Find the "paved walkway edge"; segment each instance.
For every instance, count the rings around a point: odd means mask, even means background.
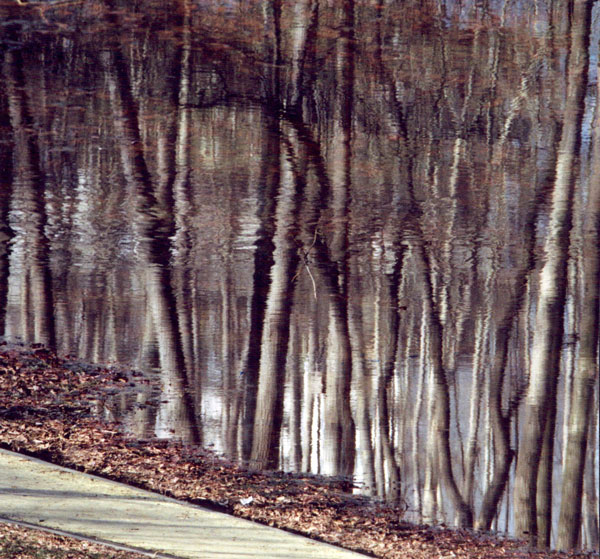
[[[0,518],[50,530],[57,530],[68,536],[84,538],[101,543],[121,545],[132,551],[188,559],[237,558],[325,559],[356,559],[364,555],[288,532],[195,505],[97,476],[76,471],[35,458],[0,449]]]
[[[35,530],[59,536],[62,536],[81,541],[102,545],[112,549],[145,555],[154,559],[180,559],[176,556],[167,554],[161,554],[155,551],[134,547],[124,545],[109,541],[73,533],[62,530],[45,527],[38,524],[33,524],[28,522],[11,519],[0,516],[0,523],[18,526]]]

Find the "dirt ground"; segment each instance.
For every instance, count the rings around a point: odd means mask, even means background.
[[[268,473],[252,472],[202,449],[159,440],[140,441],[129,438],[116,423],[108,423],[93,417],[92,410],[99,394],[112,392],[128,383],[127,373],[120,369],[96,367],[60,358],[43,348],[27,348],[3,344],[0,348],[0,447],[28,454],[64,466],[91,473],[308,536],[323,541],[386,559],[457,558],[541,558],[598,557],[598,553],[568,553],[532,551],[523,543],[493,535],[445,528],[414,525],[402,520],[402,508],[372,502],[348,493],[348,482],[274,472]],[[118,552],[94,555],[89,543],[62,539],[66,555],[42,555],[49,557],[83,559],[98,557],[133,559],[134,555]],[[59,537],[0,524],[0,553],[19,530],[38,541],[41,547],[48,544],[43,539]],[[37,555],[0,555],[28,559]]]

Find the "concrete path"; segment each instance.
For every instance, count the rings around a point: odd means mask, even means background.
[[[351,559],[365,556],[238,518],[174,500],[160,495],[64,468],[0,449],[0,518],[10,519],[104,541],[113,542],[137,549],[183,558],[195,559],[206,558],[214,559],[227,558],[245,559],[258,558]]]

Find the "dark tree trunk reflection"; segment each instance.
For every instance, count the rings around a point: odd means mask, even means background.
[[[108,82],[123,170],[127,182],[136,199],[137,226],[141,242],[147,293],[154,320],[154,326],[157,337],[161,367],[164,377],[163,388],[168,407],[165,412],[171,421],[178,425],[181,438],[190,442],[199,442],[201,437],[197,422],[198,416],[195,403],[190,394],[188,372],[185,367],[183,348],[178,321],[176,299],[173,292],[171,271],[169,263],[170,249],[170,239],[173,229],[172,221],[162,213],[152,186],[152,181],[145,161],[142,144],[139,135],[139,124],[124,62],[118,52],[108,52],[100,55]]]
[[[15,190],[19,192],[23,206],[29,215],[29,221],[26,227],[26,243],[23,272],[27,277],[25,284],[29,286],[30,295],[29,302],[33,319],[32,339],[29,330],[24,329],[23,333],[25,340],[44,344],[52,349],[56,349],[56,337],[53,302],[53,287],[50,266],[50,245],[46,233],[47,218],[46,207],[46,188],[40,162],[39,140],[35,132],[36,128],[29,110],[25,77],[23,73],[24,63],[21,50],[5,53],[3,71],[6,81],[8,105],[14,141],[14,166],[16,179],[13,183]]]
[[[0,259],[0,337],[5,335],[6,314],[8,297],[9,261],[10,242],[13,236],[13,232],[9,224],[9,212],[12,195],[12,182],[13,178],[12,163],[14,146],[12,140],[12,133],[8,110],[8,101],[6,88],[3,83],[0,87],[0,135],[3,139],[0,143]]]

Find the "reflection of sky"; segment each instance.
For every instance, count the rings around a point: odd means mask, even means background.
[[[589,79],[590,83],[596,83],[598,76],[598,59],[600,44],[600,2],[595,2],[592,14],[592,33],[590,49],[590,70]]]
[[[592,133],[592,128],[595,110],[596,105],[598,101],[598,86],[597,82],[598,78],[598,60],[600,44],[600,2],[595,2],[592,14],[592,33],[590,45],[590,59],[588,79],[588,87],[584,117],[582,125],[582,138],[584,154],[582,161],[585,166],[585,152],[589,152]]]
[[[592,126],[594,117],[595,107],[597,103],[597,96],[588,95],[586,98],[585,110],[582,125],[582,141],[585,147],[584,148],[585,151],[589,150],[592,134]]]

